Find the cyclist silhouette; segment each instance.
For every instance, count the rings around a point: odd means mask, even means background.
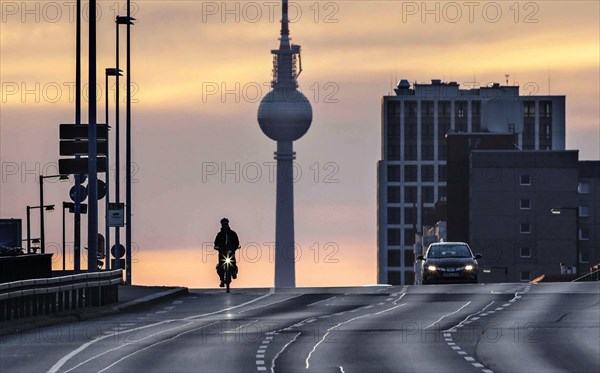
[[[233,266],[232,276],[233,280],[237,278],[238,270],[237,263],[235,257],[235,253],[239,246],[239,240],[237,234],[229,226],[229,221],[226,217],[221,220],[221,230],[217,235],[214,242],[214,249],[219,252],[219,260],[216,269],[220,279],[220,287],[224,287],[224,277],[225,273],[224,268],[225,261],[228,255]],[[231,253],[227,254],[229,250]]]

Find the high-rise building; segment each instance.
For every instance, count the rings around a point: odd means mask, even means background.
[[[425,222],[426,210],[433,209],[435,202],[446,200],[446,179],[447,165],[446,134],[450,132],[475,133],[479,132],[512,134],[516,136],[516,147],[522,149],[565,150],[565,96],[520,96],[518,86],[502,86],[498,84],[474,89],[461,89],[456,82],[445,83],[434,79],[431,84],[412,84],[402,79],[395,90],[396,96],[384,96],[382,102],[382,154],[378,166],[378,282],[392,284],[412,284],[414,280],[414,248],[415,234],[421,231],[423,225],[431,225],[436,222]]]

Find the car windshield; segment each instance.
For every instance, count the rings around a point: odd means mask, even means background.
[[[466,245],[433,245],[429,250],[427,257],[430,258],[466,258],[472,256],[470,251]]]

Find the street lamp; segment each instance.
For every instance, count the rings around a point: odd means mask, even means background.
[[[578,275],[579,273],[578,269],[579,267],[579,255],[580,257],[579,250],[579,211],[578,207],[560,207],[556,208],[552,208],[550,212],[554,215],[561,215],[562,210],[570,210],[574,211],[575,217],[575,233],[576,231],[575,239],[576,251],[575,270],[575,274]]]
[[[115,203],[120,205],[120,111],[119,107],[120,103],[120,96],[119,75],[116,76],[116,85],[115,98],[116,106],[115,129],[116,132],[115,141]],[[132,24],[133,18],[122,16],[117,16],[115,21],[116,29],[116,69],[120,71],[119,66],[120,61],[119,26],[124,25]],[[115,246],[120,248],[120,227],[115,227]],[[115,268],[119,268],[120,264],[120,261],[115,261]]]
[[[40,223],[42,224],[40,229],[41,235],[40,244],[41,242],[41,253],[44,254],[45,250],[43,245],[44,241],[43,235],[44,229],[44,222],[43,217],[44,211],[54,211],[54,205],[41,205],[37,206],[26,206],[27,233],[27,253],[30,254],[31,252],[31,243],[32,241],[30,233],[30,210],[35,209],[40,209],[40,213],[42,218]]]
[[[120,24],[125,24],[127,28],[126,63],[126,137],[126,283],[131,284],[131,208],[131,124],[131,60],[130,56],[131,48],[131,26],[135,20],[131,15],[131,7],[130,0],[127,0],[127,17],[117,17],[117,31]],[[117,32],[117,40],[118,38],[118,30]]]
[[[40,195],[39,206],[44,206],[43,187],[43,179],[57,178],[61,181],[68,181],[68,175],[62,174],[58,175],[49,175],[45,176],[43,175],[39,175],[39,181]],[[40,232],[41,240],[41,252],[45,254],[45,243],[44,220],[44,215],[42,209],[40,209],[40,218],[41,234]]]
[[[109,159],[110,147],[110,140],[109,132],[107,132],[106,155],[107,168],[106,173],[105,219],[105,234],[106,238],[105,240],[106,244],[105,251],[108,252],[110,248],[110,237],[109,216],[110,184],[110,163]],[[105,68],[105,87],[106,91],[105,100],[105,119],[107,128],[110,129],[109,122],[109,100],[108,77],[113,76],[117,77],[122,75],[120,69],[116,68]],[[107,261],[107,270],[111,264]],[[118,81],[115,89],[118,90]],[[118,154],[118,147],[116,151]]]

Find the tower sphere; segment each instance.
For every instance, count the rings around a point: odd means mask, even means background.
[[[271,139],[277,141],[295,141],[302,137],[309,129],[312,121],[312,109],[308,100],[304,94],[294,88],[275,88],[264,97],[261,102],[258,111],[258,120],[261,130]]]

